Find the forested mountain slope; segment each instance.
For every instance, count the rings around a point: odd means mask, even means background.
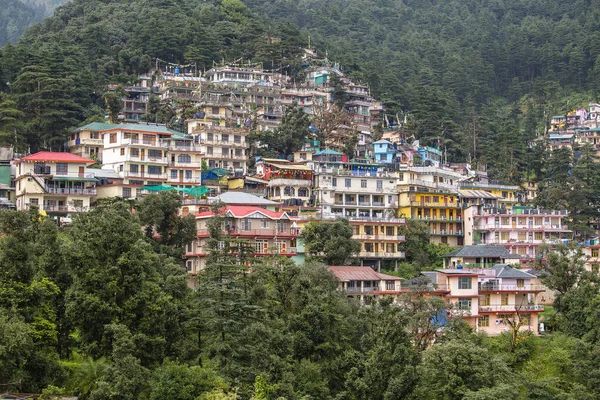
[[[0,9],[0,47],[9,42],[15,42],[23,33],[26,28],[32,24],[40,21],[45,17],[51,14],[54,9],[59,5],[68,0],[4,0]]]
[[[37,127],[29,126],[23,142],[34,148],[60,143],[66,129],[94,115],[102,115],[102,95],[107,82],[133,82],[137,74],[151,68],[156,57],[172,62],[195,62],[202,68],[211,68],[213,61],[247,59],[293,65],[288,72],[294,74],[299,46],[307,45],[309,35],[321,54],[327,53],[355,78],[369,83],[374,94],[384,99],[389,119],[406,115],[410,132],[427,144],[441,143],[452,161],[469,160],[480,167],[487,166],[492,177],[517,184],[524,180],[541,156],[527,148],[531,139],[542,132],[549,116],[598,99],[600,59],[600,1],[501,0],[487,1],[301,0],[297,1],[231,0],[196,1],[190,0],[75,0],[58,9],[54,16],[31,28],[17,45],[4,48],[0,62],[1,85],[11,81],[10,92],[25,107],[34,95],[26,88],[37,87],[32,80],[45,74],[54,79],[64,79],[62,96],[52,95],[57,100],[65,99],[59,118],[38,120]],[[283,37],[282,43],[268,43],[264,38],[266,34]]]
[[[524,169],[525,152],[526,142],[544,126],[544,114],[564,112],[576,105],[597,99],[600,86],[600,2],[596,0],[567,1],[563,0],[377,0],[274,0],[245,0],[252,10],[276,22],[287,21],[298,25],[323,50],[327,49],[330,57],[340,62],[348,70],[368,81],[376,94],[382,97],[391,114],[410,112],[411,127],[417,136],[436,140],[439,136],[454,157],[463,158],[474,155],[483,164],[488,164],[500,179],[508,179],[513,171]],[[500,145],[510,150],[498,158],[496,150]],[[473,150],[473,133],[481,143]]]

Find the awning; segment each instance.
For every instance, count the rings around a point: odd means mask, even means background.
[[[94,182],[98,182],[97,178],[91,177],[83,177],[63,176],[58,176],[54,175],[52,179],[52,180],[57,181],[79,181]]]

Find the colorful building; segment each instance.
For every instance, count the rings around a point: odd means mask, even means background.
[[[297,255],[296,241],[300,230],[295,226],[295,222],[284,211],[271,211],[258,206],[243,206],[229,205],[225,207],[223,215],[225,220],[223,226],[223,233],[229,237],[248,241],[248,245],[253,249],[253,255],[257,257],[274,254],[283,255],[289,257],[293,257]],[[206,258],[209,254],[207,247],[207,242],[209,238],[208,221],[215,215],[211,210],[196,214],[197,232],[196,240],[188,244],[185,254],[187,271],[191,274],[196,274],[202,271],[206,265]]]
[[[89,210],[91,197],[96,196],[96,179],[85,169],[96,162],[70,153],[54,152],[39,152],[13,161],[16,167],[16,209],[21,210],[26,210],[34,206],[50,215],[60,217],[72,213],[84,212]]]

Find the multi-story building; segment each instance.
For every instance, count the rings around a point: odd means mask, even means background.
[[[203,120],[198,119],[187,120],[188,126],[188,134],[193,137],[193,140],[197,147],[203,155],[203,158],[209,168],[218,168],[228,170],[239,175],[243,175],[247,173],[247,151],[248,147],[247,138],[249,130],[245,128],[233,128],[207,125]]]
[[[199,186],[201,183],[201,173],[203,157],[201,146],[193,141],[192,137],[188,135],[175,134],[172,136],[161,139],[161,143],[167,150],[167,158],[168,164],[166,168],[167,176],[167,184],[177,187],[188,187]]]
[[[127,122],[138,122],[147,111],[147,106],[149,98],[151,92],[151,88],[147,86],[128,86],[124,88],[125,94],[123,98],[123,107],[119,116],[123,120]],[[144,81],[145,84],[148,81]]]
[[[68,151],[79,156],[93,159],[102,162],[102,151],[104,143],[101,133],[119,126],[116,124],[100,123],[96,122],[77,128],[70,133],[68,142],[67,143]]]
[[[360,173],[361,170],[355,171],[344,169],[339,169],[326,172],[319,172],[315,175],[314,188],[316,201],[321,209],[321,214],[340,217],[394,218],[398,204],[396,177],[395,173],[379,172]]]
[[[357,299],[362,305],[368,305],[379,298],[390,296],[395,298],[403,294],[401,282],[402,278],[395,276],[388,275],[377,272],[370,267],[344,266],[331,266],[327,268],[336,277],[339,282],[339,289],[345,292],[350,297]]]
[[[313,191],[313,173],[312,169],[303,163],[294,163],[281,159],[261,159],[256,164],[257,177],[268,181],[268,199],[292,206],[305,206],[312,202],[314,198]]]
[[[443,289],[432,293],[445,297],[452,304],[451,315],[463,318],[474,328],[478,331],[492,335],[496,335],[519,326],[519,330],[529,330],[536,334],[538,333],[538,314],[545,308],[540,304],[541,294],[546,288],[535,284],[536,276],[522,270],[516,269],[504,264],[497,264],[490,268],[482,269],[445,269],[422,273],[426,278],[432,280],[432,285],[439,286]]]
[[[102,168],[115,170],[123,178],[121,198],[134,198],[140,196],[139,192],[144,185],[157,185],[166,183],[169,178],[167,171],[177,170],[177,175],[179,179],[179,165],[174,165],[169,169],[168,147],[173,137],[184,139],[184,134],[169,129],[161,125],[123,124],[107,130],[103,131],[104,146],[102,151],[103,164]],[[174,154],[187,154],[187,152],[176,152]]]
[[[299,232],[294,222],[284,211],[273,211],[257,206],[241,206],[227,205],[223,215],[225,219],[223,226],[223,234],[238,239],[247,240],[254,251],[253,256],[259,256],[278,254],[291,257],[297,256],[296,242]],[[210,254],[206,247],[209,236],[208,223],[210,218],[214,216],[213,211],[205,211],[196,215],[197,227],[197,238],[187,246],[185,256],[188,273],[197,274],[206,267],[206,257]]]
[[[90,206],[90,197],[96,196],[95,179],[85,168],[96,162],[71,153],[49,152],[39,152],[19,159],[14,162],[16,169],[16,209],[25,210],[32,206],[36,206],[50,215],[61,216],[72,213],[87,211]]]
[[[504,246],[510,253],[519,255],[523,265],[532,262],[538,254],[537,248],[544,243],[549,244],[567,241],[572,238],[572,231],[563,225],[563,218],[567,217],[567,211],[537,209],[532,207],[515,206],[510,210],[499,208],[480,208],[474,207],[464,212],[472,216],[473,222],[472,226],[473,234],[467,236],[465,244],[475,244],[498,245]]]

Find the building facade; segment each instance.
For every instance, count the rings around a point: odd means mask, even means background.
[[[95,161],[69,153],[51,152],[39,152],[34,154],[15,160],[16,172],[15,182],[16,186],[16,209],[21,210],[26,210],[34,206],[50,215],[63,216],[67,214],[89,211],[91,197],[96,196],[96,180],[93,175],[86,171],[86,167],[95,163]]]

